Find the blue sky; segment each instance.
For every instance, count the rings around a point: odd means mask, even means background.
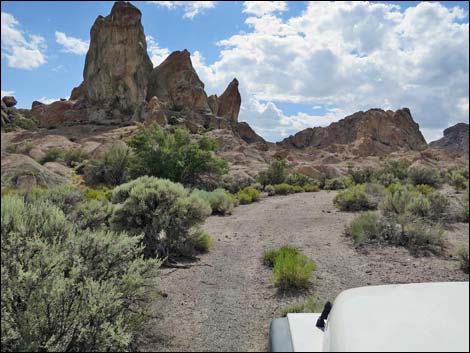
[[[134,1],[135,5],[143,12],[142,20],[148,40],[149,54],[156,65],[174,50],[188,49],[192,54],[193,64],[204,82],[208,94],[221,94],[233,77],[239,78],[242,97],[240,120],[248,121],[267,140],[276,141],[307,127],[326,125],[358,110],[373,108],[397,109],[408,105],[428,140],[438,138],[446,127],[460,121],[468,122],[468,2],[365,2],[328,4],[315,2],[259,2],[250,4],[243,2],[154,2]],[[2,1],[2,28],[1,83],[2,94],[11,93],[17,98],[19,107],[30,107],[32,100],[49,101],[69,96],[71,89],[81,82],[89,31],[97,15],[108,15],[114,2],[100,1],[78,2],[71,1],[43,2]]]

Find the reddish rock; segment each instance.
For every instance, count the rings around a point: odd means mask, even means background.
[[[4,96],[2,99],[2,100],[8,108],[13,107],[17,104],[17,103],[16,99],[12,96]]]
[[[225,118],[234,123],[238,123],[238,117],[240,109],[241,101],[241,97],[238,88],[238,81],[235,77],[228,86],[224,92],[218,99],[218,110],[217,115]]]
[[[64,124],[69,125],[78,124],[87,121],[88,118],[86,110],[78,109],[74,109],[74,101],[57,101],[50,104],[35,105],[31,112],[38,120],[41,127],[50,128],[55,128]]]
[[[73,89],[70,100],[77,100],[82,99],[90,104],[100,107],[117,109],[127,115],[131,115],[135,112],[135,108],[145,100],[148,76],[152,70],[153,66],[147,52],[146,40],[141,22],[141,12],[131,4],[127,2],[118,1],[114,5],[109,16],[98,16],[91,30],[91,37],[90,46],[86,58],[82,84],[78,87]],[[102,118],[106,119],[107,115],[105,113]]]
[[[148,83],[147,100],[154,96],[158,97],[161,101],[170,103],[170,109],[179,111],[184,110],[203,112],[210,110],[207,100],[207,96],[204,90],[204,84],[199,78],[193,67],[190,57],[190,53],[186,50],[174,52],[151,72]]]
[[[319,127],[306,129],[282,141],[281,145],[285,147],[291,146],[298,148],[313,147],[327,149],[335,144],[346,145],[357,155],[363,156],[384,155],[399,149],[410,150],[420,150],[426,147],[426,142],[419,129],[419,125],[414,121],[408,108],[403,108],[395,112],[378,109],[372,109],[365,112],[358,112],[324,128]]]
[[[244,122],[239,122],[241,123],[237,123],[234,129],[235,131],[240,137],[241,138],[248,143],[265,143],[265,140],[260,136],[252,129],[248,123]]]

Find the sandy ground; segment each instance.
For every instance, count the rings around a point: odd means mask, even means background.
[[[280,307],[300,300],[309,293],[296,293],[287,296],[279,295],[271,282],[271,271],[263,266],[260,259],[264,250],[287,244],[298,247],[318,264],[312,283],[311,293],[319,296],[322,301],[333,300],[342,290],[360,286],[397,283],[437,281],[469,281],[469,276],[460,270],[458,261],[453,255],[460,246],[469,242],[469,224],[455,224],[449,230],[449,248],[446,257],[413,257],[405,249],[392,247],[374,248],[358,251],[343,234],[344,226],[356,215],[337,211],[333,205],[334,192],[317,192],[265,198],[261,202],[237,207],[231,217],[210,217],[203,227],[215,238],[214,247],[210,253],[203,255],[188,269],[162,269],[160,287],[168,296],[155,303],[162,316],[146,333],[147,338],[140,348],[149,351],[266,351],[269,321],[279,316]]]

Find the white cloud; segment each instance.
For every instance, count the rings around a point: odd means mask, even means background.
[[[44,38],[38,35],[30,34],[27,35],[28,39],[26,39],[26,34],[19,28],[20,24],[13,15],[5,12],[1,12],[1,40],[2,58],[6,57],[8,66],[13,68],[28,69],[36,68],[46,63],[46,57],[43,52],[46,48]]]
[[[147,35],[146,38],[147,43],[147,47],[150,57],[151,60],[155,68],[157,66],[167,58],[170,54],[170,52],[168,48],[161,48],[158,43],[151,35]]]
[[[52,103],[60,100],[60,98],[51,98],[43,97],[36,100],[38,101],[45,104],[50,104]]]
[[[84,55],[87,53],[89,46],[89,42],[81,39],[69,36],[62,32],[56,31],[55,34],[56,42],[63,46],[62,52],[75,54],[80,55]]]
[[[261,16],[276,12],[282,12],[287,10],[287,6],[286,1],[245,1],[243,5],[244,9],[243,8],[243,13],[254,14],[252,15]]]
[[[216,1],[147,1],[147,3],[155,4],[155,5],[169,9],[182,8],[184,12],[183,18],[187,18],[192,19],[199,14],[203,14],[205,10],[215,7]]]
[[[15,91],[3,90],[1,90],[1,97],[7,96],[11,96],[14,95]]]
[[[277,139],[301,127],[311,126],[341,118],[350,113],[371,108],[396,109],[409,106],[415,119],[427,132],[428,137],[435,136],[431,131],[441,131],[453,122],[468,121],[469,71],[469,22],[462,23],[464,13],[459,8],[448,8],[438,3],[420,3],[401,12],[399,6],[383,3],[360,2],[310,2],[300,15],[285,20],[273,12],[261,11],[245,20],[250,30],[236,34],[217,43],[221,48],[218,61],[207,65],[201,53],[195,52],[192,57],[194,66],[205,83],[208,94],[220,94],[234,77],[238,77],[242,98],[241,120],[246,120],[264,137]],[[276,103],[305,103],[314,106],[320,104],[327,107],[326,117],[321,117],[313,110],[291,116],[287,116],[277,108]]]

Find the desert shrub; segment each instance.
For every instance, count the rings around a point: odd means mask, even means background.
[[[404,246],[414,254],[428,253],[429,252],[439,254],[443,251],[445,244],[444,230],[437,224],[431,225],[419,219],[415,220],[404,224],[402,232],[398,233],[400,237],[397,237],[394,245]]]
[[[260,192],[254,188],[249,186],[248,186],[239,191],[237,195],[237,198],[241,205],[242,204],[247,204],[258,201],[260,198]]]
[[[289,247],[282,247],[278,252],[275,258],[273,270],[273,282],[280,290],[299,289],[306,289],[309,285],[311,276],[315,268],[315,263],[297,250]]]
[[[227,170],[226,162],[214,154],[217,149],[216,141],[205,136],[196,141],[192,140],[186,130],[177,128],[174,133],[164,131],[160,126],[154,124],[148,127],[139,124],[140,132],[128,143],[134,153],[129,174],[134,178],[145,175],[168,179],[188,186],[199,187],[216,184],[220,178]]]
[[[466,196],[464,200],[462,202],[462,219],[463,221],[468,223],[469,221],[469,198],[468,187],[467,189]]]
[[[224,175],[222,185],[224,189],[228,190],[230,193],[235,194],[239,192],[242,189],[252,184],[253,180],[249,178],[239,178],[229,175]]]
[[[26,200],[30,202],[47,202],[57,207],[66,214],[68,214],[73,210],[77,203],[83,200],[84,196],[81,190],[68,185],[61,185],[49,189],[41,188],[34,188],[27,193],[23,193]]]
[[[276,193],[276,191],[273,185],[267,185],[265,188],[265,190],[268,194],[268,196],[274,196]]]
[[[143,241],[145,248],[144,252],[147,257],[164,256],[171,254],[177,254],[180,249],[187,248],[187,243],[190,236],[191,228],[202,223],[211,212],[210,205],[202,199],[191,193],[180,184],[174,183],[166,179],[144,176],[115,188],[111,194],[111,202],[115,204],[110,223],[113,230],[126,231],[134,235],[144,234]]]
[[[192,247],[197,251],[202,253],[206,253],[210,251],[210,250],[213,246],[213,240],[212,238],[207,232],[203,231],[199,231],[194,235],[192,237]]]
[[[293,192],[296,193],[304,192],[304,190],[302,186],[297,185],[293,185],[292,188]]]
[[[82,151],[79,149],[72,149],[65,151],[63,154],[63,159],[66,165],[70,167],[74,167],[88,158],[87,154]]]
[[[254,188],[259,191],[262,191],[263,187],[260,183],[256,182],[257,183],[254,183],[248,186],[250,186]]]
[[[288,175],[288,163],[284,160],[278,160],[271,163],[268,169],[262,171],[258,174],[256,178],[259,183],[264,187],[267,185],[281,184],[286,182]]]
[[[295,192],[295,190],[293,186],[286,183],[281,183],[283,184],[279,184],[273,185],[274,191],[275,189],[275,194],[280,195],[284,195],[291,194]]]
[[[406,214],[407,208],[413,199],[422,195],[411,187],[406,185],[396,184],[391,184],[387,190],[386,196],[380,205],[380,208],[386,217],[387,216],[393,218],[395,218]]]
[[[416,185],[425,184],[435,188],[440,186],[441,182],[442,182],[438,170],[432,168],[426,167],[413,167],[409,169],[408,174],[411,183],[416,186]]]
[[[389,160],[391,161],[387,161],[383,167],[380,172],[382,174],[389,174],[393,175],[393,177],[401,181],[405,180],[408,176],[408,172],[410,164],[408,161],[404,160]]]
[[[46,150],[44,155],[43,155],[39,161],[40,164],[44,164],[48,162],[63,161],[65,153],[63,149],[57,147],[53,147]]]
[[[312,178],[306,175],[301,173],[296,172],[291,174],[287,177],[286,183],[292,185],[303,187],[306,185],[314,185],[318,183]]]
[[[458,255],[458,256],[460,263],[461,268],[465,273],[469,273],[469,249],[464,247],[463,247],[459,250]]]
[[[107,200],[92,199],[86,201],[80,202],[76,207],[70,218],[74,221],[76,225],[82,229],[97,229],[101,227],[105,228],[109,226],[109,219],[112,214],[112,207]]]
[[[417,196],[411,199],[410,199],[408,204],[407,204],[405,208],[405,212],[409,212],[411,214],[415,216],[424,218],[429,216],[431,209],[431,204],[429,200],[424,196]]]
[[[428,217],[431,221],[437,222],[442,223],[440,222],[452,221],[454,216],[451,214],[450,209],[451,203],[448,197],[437,191],[427,194],[426,196],[430,204],[430,211]]]
[[[217,189],[211,192],[202,190],[198,190],[192,191],[196,196],[206,201],[210,205],[212,210],[212,214],[228,215],[232,213],[237,200],[232,194],[223,189]]]
[[[348,174],[352,181],[356,184],[363,184],[371,182],[374,175],[374,173],[373,169],[369,167],[361,168],[353,168],[350,164],[348,167]]]
[[[320,190],[319,185],[317,184],[305,184],[303,187],[303,191],[306,192],[316,192]]]
[[[35,145],[32,141],[28,140],[18,143],[7,146],[5,150],[9,153],[22,154],[28,154],[35,146]]]
[[[377,175],[376,178],[378,182],[386,187],[387,187],[392,184],[398,182],[399,180],[398,178],[393,175],[395,174],[389,173],[381,173]]]
[[[451,175],[450,179],[450,183],[455,189],[458,192],[465,190],[468,181],[467,180],[463,174],[458,172],[453,172]]]
[[[89,186],[106,185],[115,186],[124,183],[128,178],[128,171],[131,158],[130,150],[126,145],[116,144],[106,151],[102,159],[90,161],[86,166],[84,170],[85,182]]]
[[[345,231],[346,235],[351,237],[356,244],[360,244],[368,240],[374,239],[379,237],[380,226],[379,225],[379,215],[375,213],[371,212],[367,212],[360,215],[350,222],[347,226]]]
[[[279,251],[280,250],[270,249],[264,251],[262,259],[263,265],[270,267],[274,267],[276,257]]]
[[[343,211],[356,211],[376,209],[378,204],[370,198],[366,192],[366,185],[355,185],[339,192],[334,199],[334,203],[337,208]]]
[[[17,196],[2,197],[1,218],[2,235],[1,240],[1,315],[2,319],[1,340],[2,351],[130,351],[140,322],[151,313],[149,304],[155,300],[156,294],[153,283],[159,262],[155,260],[144,261],[141,255],[140,238],[114,232],[81,230],[68,220],[59,208],[47,201],[35,200],[28,202]]]
[[[326,179],[323,188],[326,190],[339,190],[346,189],[347,187],[352,185],[352,181],[350,179],[343,177],[337,177],[339,178]]]
[[[109,197],[110,195],[110,190],[106,187],[101,187],[97,189],[96,189],[88,187],[84,188],[84,195],[86,199],[91,200],[103,200]]]
[[[303,301],[296,303],[286,305],[281,308],[281,317],[285,317],[291,313],[313,313],[321,311],[321,307],[318,303],[318,299],[314,296],[309,296]]]
[[[420,184],[416,186],[416,190],[418,190],[421,194],[426,195],[427,195],[434,192],[435,190],[434,188],[428,185],[424,184]]]

